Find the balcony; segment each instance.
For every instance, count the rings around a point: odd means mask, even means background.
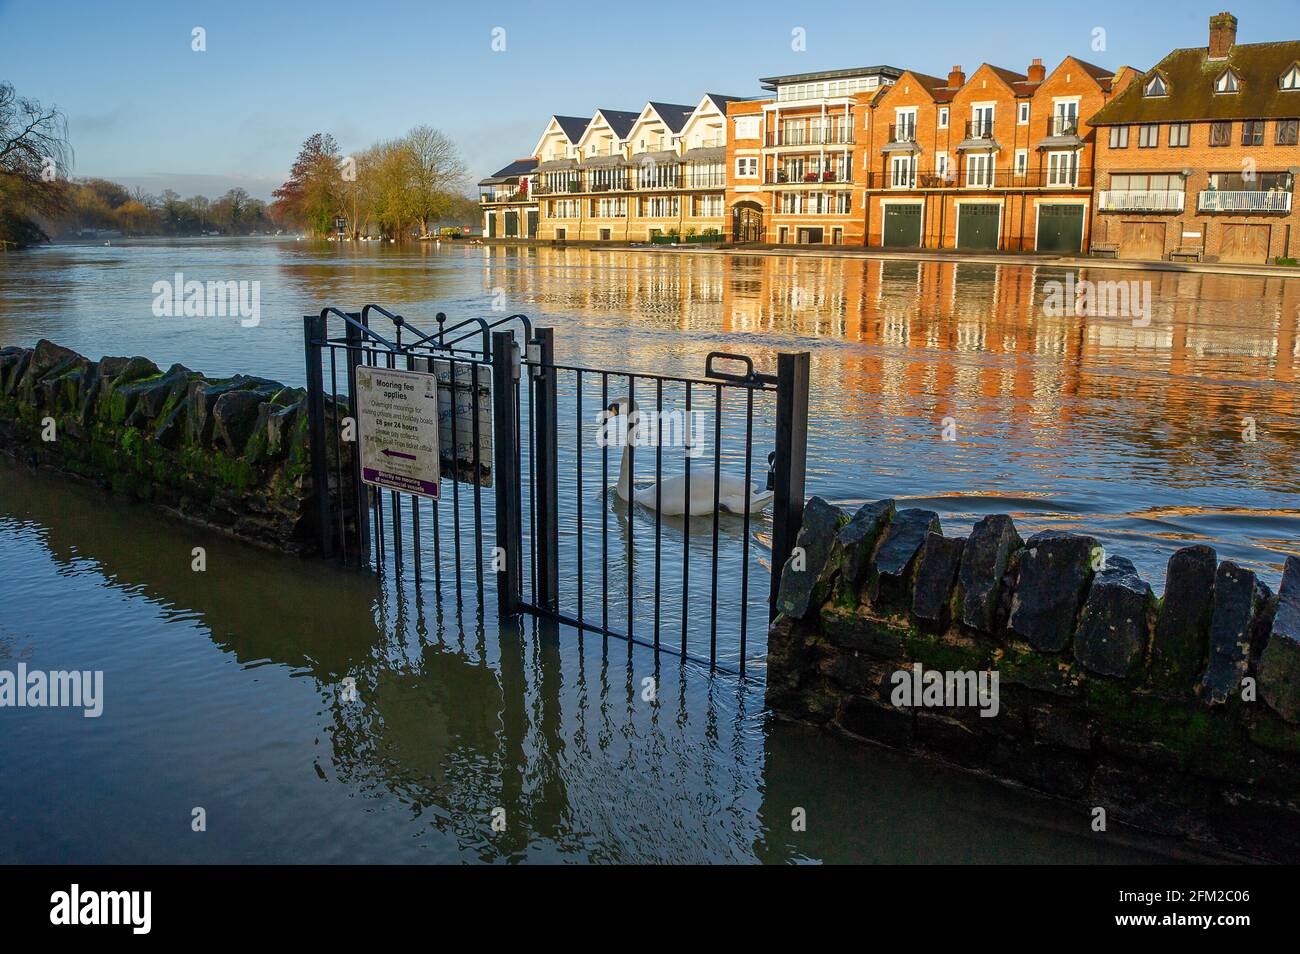
[[[1198,211],[1207,212],[1255,212],[1266,213],[1273,212],[1290,213],[1292,206],[1292,197],[1289,191],[1200,191],[1198,198]]]
[[[1050,170],[1031,170],[1021,173],[1006,169],[989,170],[985,169],[952,168],[945,172],[937,172],[931,169],[919,169],[910,174],[900,168],[897,172],[873,172],[866,175],[866,188],[874,190],[897,189],[1004,190],[1037,190],[1048,191],[1089,188],[1092,182],[1091,171],[1084,169],[1075,169],[1072,176],[1053,175]]]
[[[889,144],[912,144],[916,142],[915,131],[915,124],[889,124]]]
[[[576,193],[580,193],[584,191],[582,183],[578,179],[565,182],[553,183],[538,183],[534,188],[534,195],[560,195]]]
[[[768,131],[764,145],[771,147],[813,146],[832,145],[850,145],[854,143],[852,129],[836,128],[824,130],[814,129],[808,130],[796,128],[796,129]]]
[[[508,192],[503,191],[495,193],[489,192],[481,192],[479,199],[480,203],[485,204],[501,204],[527,201],[529,197],[526,192],[516,191]]]
[[[1053,137],[1079,137],[1079,121],[1077,117],[1058,115],[1052,118],[1049,135]]]
[[[1111,190],[1098,192],[1098,211],[1176,211],[1181,212],[1184,208],[1185,194],[1181,191]]]
[[[966,122],[965,127],[965,140],[993,140],[994,136],[994,124],[992,120],[975,120]]]
[[[782,170],[769,170],[766,174],[763,181],[763,185],[828,185],[837,184],[842,185],[851,182],[851,174],[846,170],[837,171],[833,170],[797,172]]]
[[[721,189],[726,187],[726,177],[724,173],[708,173],[710,174],[687,175],[685,189]]]

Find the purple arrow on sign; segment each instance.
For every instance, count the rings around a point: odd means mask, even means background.
[[[402,458],[414,461],[417,460],[417,456],[388,449],[384,449],[380,453],[386,456]]]

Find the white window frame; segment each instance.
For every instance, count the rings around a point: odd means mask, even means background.
[[[1048,171],[1047,186],[1061,188],[1072,188],[1077,186],[1078,166],[1078,152],[1071,150],[1049,152],[1047,165]],[[1063,179],[1060,173],[1066,173]]]
[[[1215,81],[1215,93],[1229,95],[1239,92],[1240,86],[1240,80],[1231,68],[1224,70]],[[1225,88],[1230,85],[1232,88]]]
[[[1294,64],[1279,77],[1279,88],[1283,90],[1300,90],[1300,65]]]
[[[1144,84],[1143,91],[1143,95],[1147,97],[1163,97],[1168,95],[1168,87],[1163,78],[1158,74],[1153,76]],[[1160,88],[1160,92],[1152,92],[1152,89],[1158,84]]]
[[[993,153],[986,153],[975,152],[968,154],[966,161],[966,176],[965,187],[970,188],[991,188],[995,178],[996,159]],[[973,176],[972,174],[978,164],[979,170],[979,176]],[[983,181],[972,181],[977,178]]]
[[[902,189],[915,188],[917,167],[915,155],[910,154],[895,154],[890,161],[890,188],[898,188]],[[904,170],[900,178],[900,170]]]
[[[740,156],[735,158],[735,174],[737,179],[753,179],[758,177],[758,156]],[[747,169],[750,171],[742,171]]]
[[[951,175],[948,152],[943,151],[935,152],[935,175],[945,182],[949,182],[949,176]]]
[[[1129,138],[1129,125],[1111,126],[1107,143],[1110,149],[1124,149],[1128,148]]]
[[[1027,175],[1028,169],[1028,149],[1017,149],[1015,152],[1014,162],[1015,162],[1014,168],[1016,176],[1022,176]]]
[[[907,126],[911,135],[907,140],[899,140],[902,141],[915,141],[917,111],[917,107],[901,107],[895,109],[895,123],[896,129],[900,127]]]
[[[996,127],[996,103],[973,103],[971,109],[971,124],[977,128],[982,127],[981,114],[987,110],[988,116],[988,126],[991,133]]]
[[[1018,125],[1027,125],[1030,120],[1030,103],[1020,103],[1018,110]]]
[[[938,111],[938,120],[937,124],[939,129],[947,129],[949,125],[949,107],[940,107]]]
[[[1189,146],[1190,140],[1190,128],[1191,124],[1187,122],[1171,123],[1169,126],[1169,134],[1167,142],[1168,146],[1172,148],[1184,148]],[[1181,141],[1174,141],[1177,139]]]

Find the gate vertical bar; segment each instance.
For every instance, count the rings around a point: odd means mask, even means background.
[[[536,328],[533,338],[538,346],[536,363],[532,368],[532,385],[534,389],[534,439],[537,447],[535,484],[536,492],[537,604],[539,608],[555,612],[559,609],[558,484],[558,418],[556,372],[554,365],[554,328]]]
[[[494,478],[496,497],[496,555],[499,617],[513,615],[520,611],[522,567],[521,510],[521,487],[518,450],[518,422],[514,397],[515,387],[515,344],[513,331],[501,331],[492,333],[492,380],[494,455]]]
[[[307,379],[307,404],[312,482],[316,514],[318,543],[322,556],[329,557],[333,555],[333,529],[330,518],[333,510],[331,506],[326,449],[326,436],[322,347],[326,334],[326,318],[321,315],[305,315],[304,320],[304,338]],[[342,508],[338,507],[338,519],[342,521]],[[336,491],[343,492],[341,484]]]
[[[371,556],[370,512],[368,488],[361,480],[360,447],[358,442],[353,449],[353,483],[356,495],[355,516],[358,538],[358,561],[363,566]],[[354,424],[354,434],[359,427],[358,418],[358,403],[356,370],[364,361],[363,347],[364,331],[357,325],[349,321],[345,326],[345,332],[350,411]],[[359,321],[359,315],[350,314],[354,321]]]
[[[769,594],[769,618],[775,618],[781,571],[792,551],[801,525],[805,499],[805,479],[810,368],[810,352],[778,354],[777,379],[776,442],[774,468],[774,505],[771,584]]]

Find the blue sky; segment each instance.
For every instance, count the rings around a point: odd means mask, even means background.
[[[236,184],[263,198],[283,179],[303,138],[318,130],[333,132],[345,154],[427,122],[456,139],[475,179],[530,151],[551,113],[590,115],[596,107],[637,110],[649,99],[694,104],[704,92],[757,96],[759,76],[883,63],[941,75],[958,62],[970,72],[984,60],[1021,71],[1037,55],[1051,68],[1067,52],[1106,66],[1150,66],[1173,47],[1205,45],[1208,17],[1227,6],[1240,18],[1239,42],[1299,38],[1300,33],[1295,1],[1133,2],[1043,3],[1028,17],[1024,2],[929,0],[905,3],[636,0],[632,3],[444,2],[237,0],[210,2],[126,0],[0,0],[0,76],[29,96],[58,104],[67,115],[76,156],[75,176],[105,176],[156,192],[166,187],[215,195]],[[206,53],[191,50],[192,28],[206,30]],[[505,51],[492,51],[493,28],[505,28]],[[792,50],[793,29],[806,31],[806,51]],[[1106,50],[1093,51],[1093,31],[1105,29]]]

